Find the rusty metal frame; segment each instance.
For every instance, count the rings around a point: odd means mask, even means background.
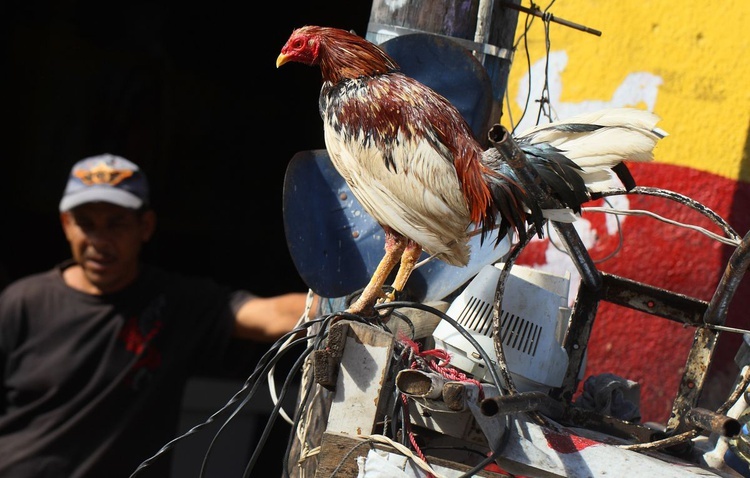
[[[551,222],[581,275],[581,283],[563,345],[569,356],[569,365],[562,384],[549,395],[563,404],[565,409],[561,420],[571,425],[595,429],[642,443],[662,441],[672,446],[689,441],[695,435],[690,433],[711,428],[712,424],[722,423],[723,415],[702,409],[697,407],[720,333],[719,327],[725,323],[729,305],[750,263],[750,232],[742,239],[725,220],[701,203],[680,194],[659,188],[637,187],[629,191],[617,190],[606,193],[603,197],[627,194],[638,194],[659,197],[676,202],[699,212],[720,228],[728,238],[740,242],[731,257],[713,297],[709,302],[607,273],[598,270],[571,224]],[[666,431],[662,432],[640,425],[570,407],[600,301],[605,301],[696,328],[693,344],[688,354],[684,373],[679,385]],[[496,125],[489,132],[490,141],[508,161],[531,196],[544,207],[554,207],[559,205],[534,170],[528,164],[524,154],[504,127]],[[526,240],[516,244],[506,260],[495,295],[495,337],[498,337],[500,310],[505,281],[515,260],[534,234],[531,228]],[[510,395],[516,392],[505,363],[501,341],[494,340],[498,361]],[[668,441],[670,437],[678,440]]]

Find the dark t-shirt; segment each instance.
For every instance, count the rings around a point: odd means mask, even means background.
[[[218,364],[230,338],[234,322],[232,309],[248,298],[250,294],[233,292],[208,279],[182,276],[145,265],[138,280],[125,290],[110,295],[94,296],[72,289],[64,283],[61,273],[67,263],[46,272],[22,279],[8,286],[0,297],[0,477],[37,478],[104,478],[127,477],[146,459],[153,455],[175,436],[184,386],[192,374],[205,371]],[[137,476],[166,478],[171,454],[165,454]]]

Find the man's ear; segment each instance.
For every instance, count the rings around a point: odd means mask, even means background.
[[[150,209],[143,212],[141,216],[142,228],[142,239],[144,243],[149,241],[153,235],[155,231],[157,221],[156,214],[153,210]]]
[[[67,239],[68,238],[69,240],[69,236],[68,232],[69,228],[72,223],[72,218],[70,213],[69,211],[67,212],[61,212],[59,216],[63,231]]]

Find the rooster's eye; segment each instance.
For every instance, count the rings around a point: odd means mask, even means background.
[[[296,39],[293,43],[292,45],[294,49],[298,49],[303,47],[304,43],[303,40],[299,39]]]

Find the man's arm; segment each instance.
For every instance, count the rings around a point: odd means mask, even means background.
[[[247,301],[241,306],[236,315],[234,335],[238,338],[270,343],[275,341],[295,327],[299,320],[305,312],[308,293],[294,292],[270,297],[256,297]]]

